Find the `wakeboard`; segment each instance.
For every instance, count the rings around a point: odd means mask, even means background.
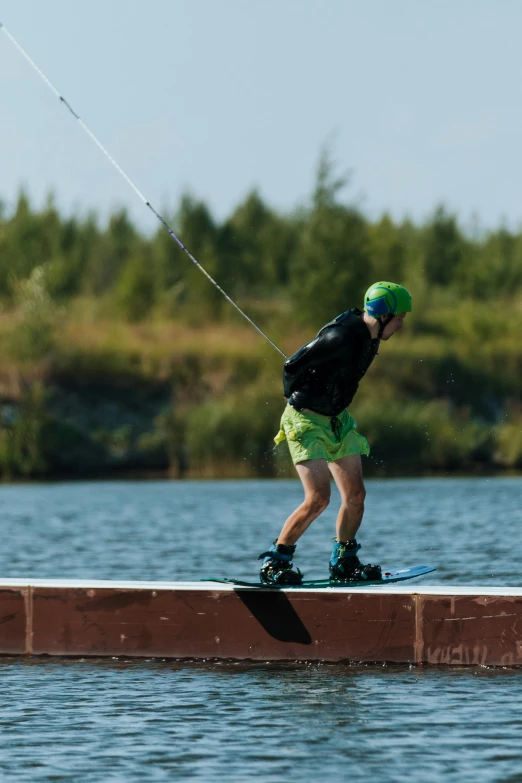
[[[403,581],[422,576],[428,573],[435,571],[435,567],[421,565],[383,573],[382,578],[377,580],[352,581],[348,582],[330,581],[330,579],[314,580],[305,580],[299,585],[267,585],[260,582],[253,582],[228,578],[207,578],[201,580],[261,589],[290,590],[311,589],[322,589],[326,588],[335,589],[343,587],[364,587],[376,585],[384,585]]]

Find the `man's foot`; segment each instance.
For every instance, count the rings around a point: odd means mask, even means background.
[[[261,554],[258,559],[265,558],[260,571],[260,579],[262,583],[270,585],[300,585],[303,577],[299,569],[293,569],[292,557],[295,551],[295,545],[291,546],[282,545],[275,542],[269,551]]]
[[[380,566],[371,564],[363,565],[357,555],[360,546],[355,539],[349,542],[336,542],[333,548],[332,556],[330,560],[330,579],[337,582],[341,581],[345,582],[364,581],[379,581],[382,577],[382,571]]]

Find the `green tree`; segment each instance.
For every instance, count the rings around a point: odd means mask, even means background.
[[[98,241],[88,256],[84,282],[87,293],[98,295],[111,290],[116,284],[128,260],[143,249],[144,243],[128,216],[126,210],[121,210],[110,217],[106,231],[101,234]]]
[[[371,275],[374,280],[389,280],[397,282],[403,282],[406,269],[406,248],[399,228],[392,221],[386,213],[377,223],[368,226],[368,252],[371,268]]]
[[[459,229],[455,215],[449,214],[441,204],[436,210],[432,220],[426,228],[424,246],[424,259],[425,273],[428,283],[443,286],[449,285],[458,277],[465,252],[465,241]]]
[[[458,280],[461,290],[465,292],[468,297],[473,297],[481,301],[493,299],[500,296],[511,296],[522,286],[522,237],[511,233],[506,228],[502,228],[497,231],[489,233],[482,242],[474,242],[471,249],[460,269]]]
[[[258,193],[254,189],[237,208],[224,226],[228,240],[227,250],[231,265],[228,277],[234,293],[250,295],[257,293],[267,296],[274,293],[274,287],[279,287],[287,283],[289,264],[296,243],[297,233],[294,222],[287,218],[281,218],[265,205]]]
[[[303,321],[317,326],[352,306],[361,305],[365,288],[372,282],[371,263],[369,252],[367,223],[356,208],[339,203],[339,193],[346,186],[346,177],[335,178],[332,163],[327,152],[323,154],[320,160],[312,209],[305,219],[291,270],[291,292],[296,312]]]
[[[156,284],[154,268],[143,254],[132,258],[128,261],[119,279],[116,290],[116,298],[119,309],[126,319],[130,321],[141,321],[149,314],[156,301]]]
[[[80,222],[77,218],[72,217],[62,222],[58,227],[59,235],[59,253],[48,261],[46,276],[49,292],[53,297],[68,298],[81,293],[90,260],[95,258],[100,239],[100,235],[95,214],[90,214],[84,222]]]
[[[206,205],[185,195],[182,199],[177,218],[180,239],[205,271],[221,286],[223,278],[220,274],[220,258],[218,250],[218,229],[210,212]],[[209,312],[215,317],[219,316],[223,303],[222,296],[216,288],[184,252],[180,251],[178,255],[178,267],[184,284],[181,294],[180,301],[191,307],[200,308],[193,313],[200,319],[203,312]]]
[[[60,219],[50,196],[45,210],[40,213],[32,211],[27,195],[22,191],[19,195],[14,214],[3,223],[0,235],[0,285],[5,298],[12,298],[15,294],[17,282],[27,278],[36,267],[44,265],[49,259],[59,255],[60,234],[58,230]]]

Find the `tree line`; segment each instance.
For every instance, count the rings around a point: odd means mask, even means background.
[[[310,203],[290,214],[281,214],[268,206],[255,190],[228,217],[219,223],[204,202],[189,196],[183,197],[172,224],[186,246],[232,298],[253,300],[287,299],[291,305],[291,317],[314,328],[351,304],[358,304],[368,283],[378,279],[398,280],[411,289],[416,303],[433,305],[441,291],[485,306],[495,299],[509,300],[517,296],[522,284],[522,234],[501,227],[471,236],[462,230],[455,215],[441,206],[420,226],[407,219],[396,223],[388,214],[373,222],[342,198],[345,179],[335,177],[329,160],[323,157]],[[63,302],[79,296],[111,297],[122,317],[134,322],[150,317],[154,311],[176,315],[196,309],[202,317],[220,318],[228,304],[189,261],[161,225],[150,238],[139,232],[124,210],[112,214],[103,228],[93,213],[84,218],[60,216],[51,198],[43,210],[32,209],[26,194],[22,192],[10,216],[0,206],[0,296],[6,306],[15,303],[19,283],[39,267],[44,270],[46,290],[53,300]]]
[[[0,365],[0,474],[49,475],[69,468],[63,457],[74,449],[77,471],[96,472],[96,466],[164,469],[176,462],[195,475],[287,475],[288,469],[272,451],[272,435],[282,400],[280,384],[281,359],[259,339],[252,350],[245,345],[250,328],[160,226],[151,236],[139,231],[124,210],[116,211],[103,225],[96,215],[62,217],[50,197],[44,209],[34,209],[23,191],[11,211],[0,205]],[[169,223],[209,274],[289,354],[314,335],[318,327],[349,307],[361,305],[367,285],[381,278],[400,282],[412,291],[414,310],[402,333],[381,351],[353,405],[362,432],[371,438],[376,472],[522,468],[522,426],[520,329],[522,325],[522,234],[502,226],[488,230],[465,231],[454,214],[441,205],[422,223],[393,220],[389,214],[372,221],[346,198],[347,178],[338,176],[327,153],[321,157],[314,189],[307,203],[289,213],[278,213],[253,190],[223,221],[217,221],[206,204],[187,194]],[[201,329],[199,347],[185,348],[162,323]],[[204,330],[222,330],[221,344],[211,349]],[[146,345],[141,327],[157,330]],[[237,331],[238,341],[231,346],[229,327]],[[85,303],[92,305],[89,322],[85,314]],[[119,337],[108,344],[117,327]]]

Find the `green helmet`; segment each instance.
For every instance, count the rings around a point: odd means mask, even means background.
[[[366,292],[364,299],[364,310],[372,317],[378,318],[387,314],[391,314],[396,315],[400,313],[412,311],[412,299],[410,294],[407,289],[400,285],[392,282],[382,281],[374,283]]]

